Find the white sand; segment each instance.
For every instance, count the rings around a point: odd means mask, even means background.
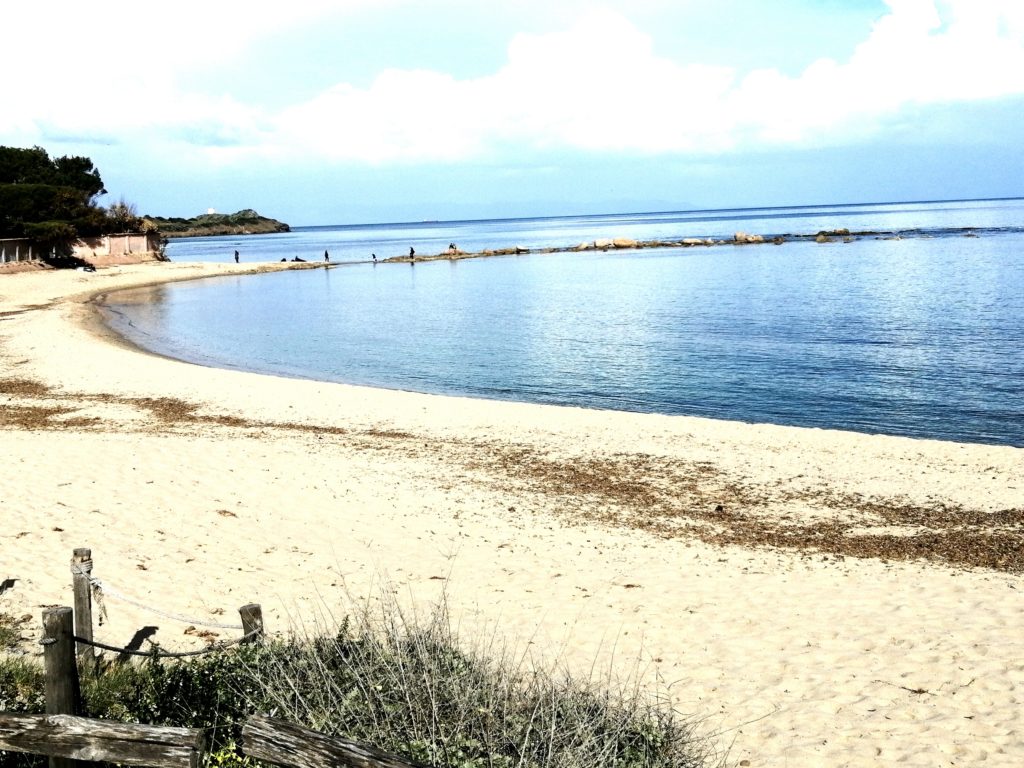
[[[677,706],[700,717],[733,759],[755,766],[1024,765],[1024,615],[1017,573],[897,557],[892,539],[872,557],[852,557],[845,536],[934,532],[956,539],[961,512],[935,513],[943,505],[980,516],[963,536],[986,551],[984,531],[1003,532],[1008,562],[1020,561],[1020,524],[988,526],[986,514],[1024,507],[1024,450],[726,422],[448,398],[292,380],[200,367],[144,354],[103,334],[85,298],[99,290],[246,270],[235,265],[162,265],[0,275],[0,391],[0,529],[2,535],[0,612],[38,618],[41,605],[70,604],[68,563],[73,547],[92,547],[98,576],[117,589],[161,609],[214,621],[237,621],[237,606],[260,602],[270,631],[310,623],[344,611],[344,588],[358,596],[375,594],[383,582],[411,601],[429,603],[444,591],[466,634],[488,628],[580,667],[611,654],[625,671],[640,663],[652,683],[668,684]],[[163,648],[200,647],[183,625],[108,598],[109,617],[96,638],[120,645],[150,624]],[[766,530],[818,533],[837,523],[852,523],[826,556],[807,547],[771,549],[755,546]],[[177,398],[200,407],[161,421],[142,398]],[[41,382],[51,390],[33,394],[8,383],[14,379]],[[705,541],[734,530],[747,531],[725,544]],[[884,511],[901,505],[917,512],[894,519]]]

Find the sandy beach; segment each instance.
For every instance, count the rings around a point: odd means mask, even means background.
[[[1,613],[32,616],[25,633],[36,639],[40,606],[71,603],[69,562],[73,547],[92,547],[97,576],[122,593],[161,610],[217,622],[237,621],[237,607],[258,601],[270,632],[312,626],[344,613],[346,593],[362,598],[388,590],[415,604],[428,605],[444,594],[464,634],[494,633],[585,670],[596,660],[644,675],[696,718],[733,763],[754,766],[1015,766],[1024,764],[1024,449],[696,419],[442,397],[280,378],[197,366],[142,353],[104,329],[94,298],[117,288],[254,271],[253,265],[171,263],[104,268],[94,273],[42,271],[0,275],[0,427]],[[123,645],[146,626],[163,648],[202,648],[203,640],[180,623],[110,598],[96,639]]]

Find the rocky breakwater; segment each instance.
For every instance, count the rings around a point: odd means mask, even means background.
[[[738,231],[730,238],[717,240],[712,238],[687,238],[664,240],[639,240],[622,237],[597,239],[580,243],[575,246],[534,249],[518,246],[469,252],[464,251],[454,246],[434,255],[395,256],[382,260],[386,262],[414,262],[438,260],[451,260],[497,256],[523,255],[533,253],[546,254],[564,252],[608,251],[615,250],[725,246],[742,246],[764,244],[780,245],[790,240],[796,241],[815,240],[820,243],[829,243],[838,239],[846,243],[851,242],[859,235],[880,233],[853,233],[844,228],[809,234],[765,235]]]
[[[786,241],[783,236],[775,236],[768,238],[760,234],[752,234],[740,231],[735,233],[732,239],[716,240],[712,238],[684,238],[676,240],[648,240],[640,241],[626,238],[602,239],[581,243],[570,250],[576,251],[626,249],[672,248],[706,246],[765,244],[765,243],[780,244]]]
[[[836,238],[842,238],[844,242],[848,243],[853,241],[850,230],[846,228],[833,230],[819,231],[814,238],[817,243],[826,243],[831,242]]]
[[[485,256],[518,255],[527,254],[531,253],[531,249],[519,246],[497,249],[486,249],[480,252],[480,255]]]
[[[557,250],[588,251],[596,250],[605,251],[616,249],[640,249],[678,247],[706,246],[722,244],[711,239],[687,238],[679,240],[649,240],[643,241],[627,238],[604,238],[581,243],[570,249],[553,249]]]
[[[771,239],[766,239],[763,235],[757,234],[749,234],[741,231],[734,234],[733,244],[741,245],[754,244],[762,244],[769,242],[776,245],[780,245],[785,242],[785,238],[781,235],[772,237]]]
[[[734,242],[737,244],[757,244],[764,243],[765,239],[763,235],[755,234],[750,234],[741,231],[734,234]]]

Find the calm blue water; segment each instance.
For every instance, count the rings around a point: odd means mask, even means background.
[[[110,296],[111,324],[141,344],[165,354],[212,365],[408,390],[763,422],[1024,446],[1024,200],[1014,200],[417,224],[305,228],[289,234],[244,238],[207,238],[171,242],[172,260],[227,260],[237,247],[245,261],[302,257],[360,261],[333,269],[228,278],[170,285]],[[782,245],[546,254],[464,261],[373,265],[363,260],[373,251],[380,257],[405,253],[412,244],[420,254],[437,253],[454,240],[461,248],[565,246],[600,237],[666,238],[731,236],[737,229],[769,235],[841,228],[906,232],[902,240],[866,238],[850,243],[789,242]]]

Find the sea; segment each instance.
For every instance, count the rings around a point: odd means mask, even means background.
[[[302,227],[285,234],[172,239],[166,252],[172,261],[233,261],[236,249],[243,263],[301,259],[333,265],[327,269],[225,277],[112,293],[103,310],[112,327],[145,349],[194,363],[277,375],[429,393],[743,421],[1024,447],[1024,199],[995,199]],[[731,239],[737,231],[783,238],[783,244],[541,252],[606,238],[646,240]],[[479,259],[383,263],[387,257],[438,254],[452,244],[465,251],[519,247],[532,253]],[[817,243],[815,233],[843,229],[853,234]]]

